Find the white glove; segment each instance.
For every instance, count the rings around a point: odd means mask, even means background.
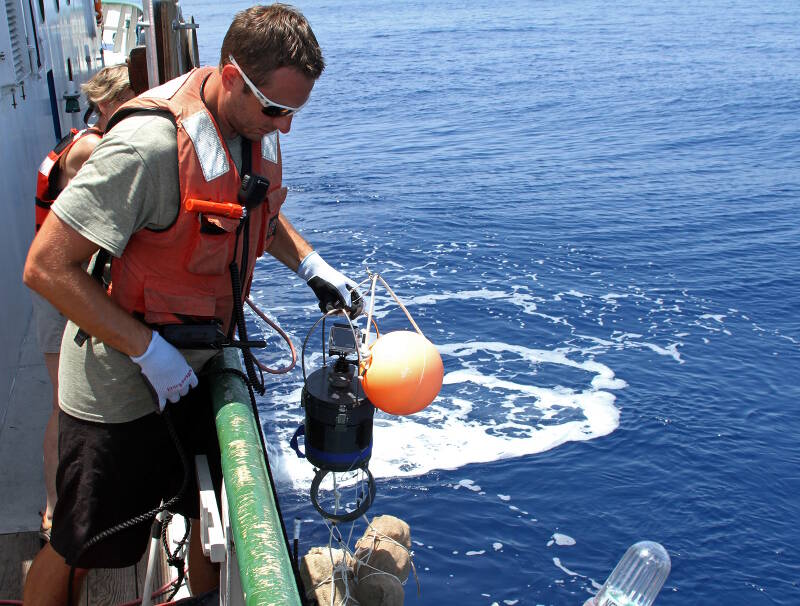
[[[189,389],[198,385],[198,378],[181,353],[158,333],[153,331],[152,338],[146,351],[141,356],[130,356],[131,360],[140,366],[142,374],[149,385],[157,402],[159,411],[163,412],[167,400],[174,403],[188,393]]]
[[[297,275],[307,282],[319,299],[319,307],[323,313],[335,308],[343,308],[347,310],[349,316],[353,319],[362,313],[364,305],[363,298],[356,288],[356,283],[326,263],[317,252],[313,251],[304,258],[297,271]]]

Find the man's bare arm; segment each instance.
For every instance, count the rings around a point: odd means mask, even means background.
[[[281,262],[294,272],[296,272],[302,260],[314,250],[311,246],[300,234],[293,226],[287,217],[281,211],[275,235],[270,245],[267,250],[271,255]]]
[[[134,318],[108,297],[102,286],[81,267],[99,249],[97,245],[84,237],[51,212],[33,242],[28,254],[23,275],[24,283],[52,303],[58,310],[88,333],[114,348],[130,356],[139,356],[146,351],[152,337],[152,330]]]
[[[77,173],[89,157],[94,149],[99,143],[102,137],[92,134],[79,138],[72,146],[67,154],[63,167],[59,175],[59,191],[64,189],[69,182]]]
[[[295,229],[286,217],[281,212],[274,239],[267,251],[293,271],[311,287],[319,301],[320,308],[323,313],[332,308],[345,308],[353,319],[363,311],[363,299],[357,289],[356,283],[328,264]]]

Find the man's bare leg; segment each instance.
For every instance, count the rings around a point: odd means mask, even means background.
[[[47,543],[34,560],[28,573],[25,584],[23,602],[25,606],[64,606],[67,602],[67,598],[69,578],[71,568],[59,554]],[[72,604],[77,606],[80,595],[82,584],[89,570],[76,568],[73,581]]]

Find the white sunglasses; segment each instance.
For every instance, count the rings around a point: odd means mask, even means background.
[[[298,112],[305,104],[298,107],[292,107],[280,104],[270,100],[256,87],[239,66],[232,55],[228,55],[231,63],[237,70],[242,77],[245,83],[256,97],[262,106],[262,113],[267,116],[272,118],[288,116]]]

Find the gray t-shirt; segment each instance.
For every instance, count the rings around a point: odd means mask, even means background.
[[[82,235],[117,257],[121,256],[131,236],[141,228],[162,229],[170,225],[177,215],[180,202],[178,172],[176,128],[170,117],[138,114],[123,120],[106,135],[79,172],[53,204],[52,211],[63,221]],[[73,342],[78,326],[68,321],[62,342],[59,370],[59,403],[62,410],[75,417],[94,422],[115,423],[130,421],[155,411],[154,401],[138,366],[126,355],[91,337],[81,348]],[[215,354],[209,350],[181,351],[196,372]],[[237,137],[226,142],[237,167],[241,166],[241,139]]]

